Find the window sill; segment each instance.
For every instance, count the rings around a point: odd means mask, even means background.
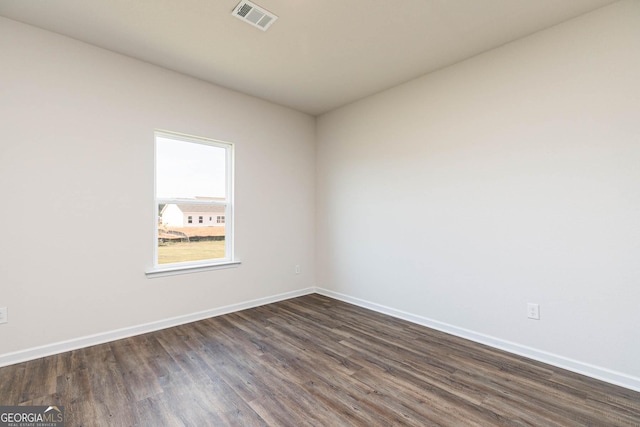
[[[234,261],[229,261],[213,264],[204,264],[194,265],[178,266],[158,267],[147,270],[145,274],[147,278],[152,278],[194,273],[198,272],[238,267],[242,263],[238,260]]]

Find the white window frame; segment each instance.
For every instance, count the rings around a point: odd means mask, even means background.
[[[239,266],[240,262],[234,255],[234,229],[233,225],[234,197],[234,144],[212,139],[157,129],[154,133],[154,187],[153,192],[154,196],[153,257],[153,266],[146,271],[147,277],[157,277]],[[212,200],[191,200],[164,198],[158,198],[156,188],[157,166],[157,137],[211,146],[225,149],[226,187],[225,191],[226,197],[224,201]],[[196,205],[224,206],[225,220],[225,258],[221,258],[165,264],[158,264],[158,208],[160,204],[183,204],[186,203]]]

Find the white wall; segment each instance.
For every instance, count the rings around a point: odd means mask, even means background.
[[[640,1],[620,2],[321,116],[318,121],[317,260],[318,286],[338,294],[444,324],[459,332],[488,338],[526,353],[567,361],[602,374],[615,370],[612,376],[640,387]],[[540,303],[542,319],[538,321],[526,319],[526,302]]]
[[[304,289],[314,285],[315,121],[313,117],[0,17],[0,200],[0,305],[9,307],[9,323],[0,326],[0,355],[64,341]],[[153,174],[154,129],[163,129],[236,143],[236,253],[243,263],[238,268],[151,279],[145,278],[144,270],[152,265],[154,237]],[[294,274],[295,264],[301,265],[302,274]]]

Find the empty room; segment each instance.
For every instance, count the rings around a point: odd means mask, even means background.
[[[238,0],[0,0],[0,426],[496,426],[640,426],[640,0],[360,0],[328,1]]]

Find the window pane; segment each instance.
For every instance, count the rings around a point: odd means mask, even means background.
[[[233,158],[233,145],[226,143],[207,139],[167,133],[156,132],[156,166],[155,193],[157,213],[156,258],[155,265],[176,264],[203,261],[222,262],[233,259],[233,235],[227,233],[226,223],[232,224],[232,217],[224,218],[233,210],[230,204],[232,179],[230,166]]]
[[[156,198],[202,198],[226,198],[226,150],[221,147],[170,139],[162,136],[156,136]]]
[[[158,247],[158,264],[180,263],[181,262],[210,260],[221,259],[225,258],[225,246],[224,235],[221,240],[189,240],[176,238],[172,236],[170,239],[165,239],[159,240]]]
[[[180,262],[222,259],[226,257],[225,248],[226,229],[224,223],[220,224],[215,219],[225,212],[225,207],[216,205],[211,206],[190,204],[167,204],[162,207],[158,228],[158,264],[176,263]],[[198,221],[192,221],[197,215]]]

